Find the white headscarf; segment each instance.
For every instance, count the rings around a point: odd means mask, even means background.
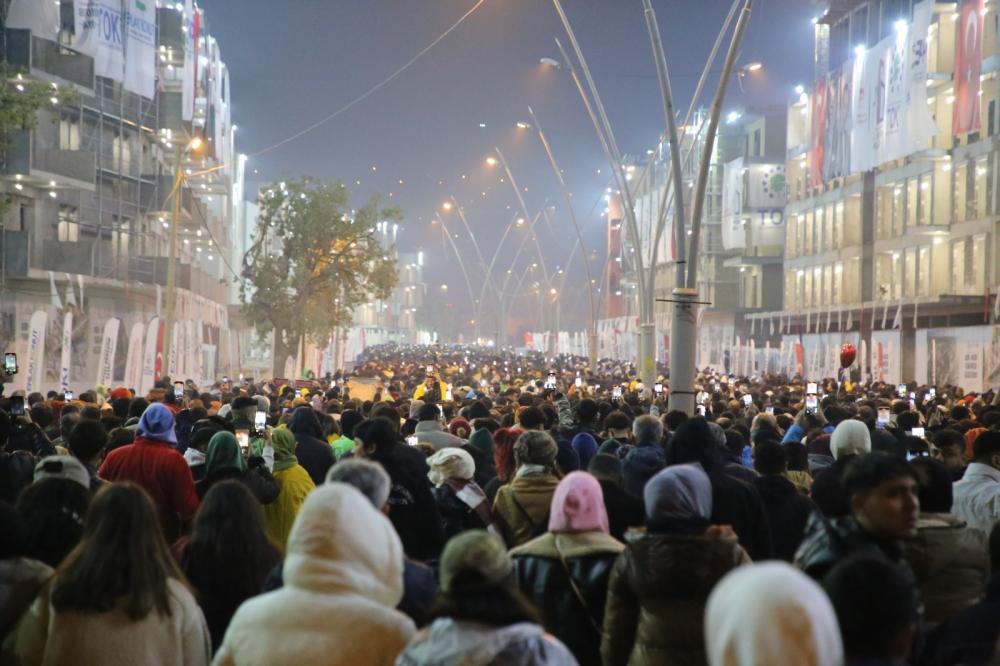
[[[469,453],[459,448],[447,447],[436,452],[427,459],[430,470],[427,476],[435,486],[440,486],[449,478],[468,480],[473,478],[475,471],[475,462]]]
[[[831,436],[830,446],[832,455],[835,461],[850,455],[863,455],[871,452],[871,436],[866,424],[856,420],[846,420],[838,424]]]
[[[741,666],[745,664],[794,664],[798,666],[840,666],[844,659],[839,626],[831,602],[817,583],[785,562],[767,562],[734,569],[719,582],[710,595],[706,606],[704,628],[708,659],[710,666]]]

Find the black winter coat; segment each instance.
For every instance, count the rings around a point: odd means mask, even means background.
[[[280,486],[267,469],[262,459],[258,458],[260,462],[256,465],[243,471],[239,471],[234,468],[225,468],[195,483],[195,489],[201,501],[214,484],[227,479],[234,479],[243,483],[255,498],[263,505],[275,501],[280,491]]]
[[[761,498],[754,487],[729,475],[723,468],[707,471],[712,487],[712,500],[713,504],[710,522],[716,525],[730,525],[736,533],[740,544],[754,561],[771,558],[771,537],[767,518]]]
[[[848,463],[854,456],[848,456],[837,460],[827,467],[817,470],[813,475],[813,483],[811,491],[811,497],[821,512],[828,518],[841,518],[850,515],[850,505],[842,483],[842,475]]]
[[[432,492],[432,486],[427,476],[428,470],[426,458],[420,450],[400,442],[391,448],[390,452],[370,458],[383,465],[391,480],[388,516],[399,536],[406,555],[414,560],[425,561],[437,558],[444,544],[444,531],[439,511]]]
[[[452,537],[464,531],[472,529],[486,529],[488,526],[474,509],[457,497],[454,490],[446,483],[432,490],[438,510],[441,516],[444,533],[445,543]],[[488,500],[484,499],[483,501],[488,510]]]
[[[624,545],[609,536],[599,532],[547,533],[511,551],[520,591],[540,610],[544,627],[563,642],[574,655],[581,666],[601,665],[600,646],[609,577],[617,557],[624,549]],[[576,591],[570,581],[570,575],[576,586]]]
[[[1000,577],[994,576],[988,585],[985,598],[979,602],[958,612],[949,620],[941,624],[929,635],[924,653],[920,663],[935,666],[954,666],[960,664],[976,665],[991,663],[1000,637]]]
[[[624,541],[624,536],[629,527],[640,527],[644,525],[645,519],[644,506],[641,500],[625,492],[620,485],[612,481],[600,480],[600,484],[603,492],[603,498],[609,521],[609,532],[611,536],[620,541]]]
[[[312,408],[303,406],[296,409],[289,424],[288,428],[294,433],[297,445],[295,453],[299,463],[307,472],[315,484],[319,486],[323,484],[328,470],[336,461],[332,448],[325,440],[317,417]]]
[[[768,520],[771,536],[772,554],[774,558],[792,562],[796,552],[803,539],[805,530],[809,517],[816,508],[814,503],[807,497],[801,494],[790,480],[780,475],[765,475],[757,478],[754,484],[761,497]]]

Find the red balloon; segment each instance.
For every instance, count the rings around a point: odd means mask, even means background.
[[[857,355],[857,351],[854,345],[850,343],[846,343],[842,345],[840,353],[840,360],[842,367],[846,369],[854,363]]]

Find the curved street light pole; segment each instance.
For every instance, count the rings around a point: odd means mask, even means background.
[[[479,314],[478,302],[476,300],[474,291],[462,257],[446,225],[440,216],[435,210],[435,216],[441,225],[442,229],[442,233],[446,236],[458,260],[459,266],[465,280],[469,294],[470,299],[472,302],[473,314],[475,318],[474,331],[475,338],[478,338]]]
[[[596,325],[597,317],[594,293],[594,285],[586,253],[586,249],[580,228],[572,203],[571,197],[551,147],[530,104],[528,110],[535,128],[548,158],[550,165],[562,191],[577,238],[578,243],[582,253],[587,283],[589,300],[590,314],[588,330],[588,355],[590,367],[596,367],[597,359],[597,340]]]

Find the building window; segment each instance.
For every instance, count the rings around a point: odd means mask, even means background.
[[[905,227],[905,217],[904,182],[893,186],[892,207],[892,226],[891,237],[898,237],[903,235]]]
[[[931,269],[931,246],[919,246],[918,252],[917,287],[916,292],[918,296],[928,296],[930,292],[930,286],[932,278]]]
[[[975,199],[975,212],[972,219],[981,219],[990,215],[992,206],[992,199],[990,191],[990,174],[989,161],[987,157],[983,157],[975,161],[974,187]]]
[[[79,238],[79,228],[77,208],[67,205],[60,205],[58,213],[57,232],[57,240],[61,242],[78,242]]]
[[[903,297],[912,297],[916,295],[917,269],[917,247],[910,247],[905,249],[904,254]]]
[[[953,193],[954,213],[953,217],[955,222],[962,222],[967,220],[968,210],[967,174],[968,170],[967,164],[964,162],[954,167],[954,178]]]
[[[59,124],[59,150],[76,151],[80,149],[80,125],[77,120],[67,115],[63,115],[60,119]]]
[[[932,173],[926,173],[920,175],[917,180],[918,184],[918,191],[917,226],[926,226],[930,224],[931,217],[932,197]]]
[[[759,128],[754,130],[753,135],[753,152],[754,156],[761,156],[762,154],[761,130]]]
[[[837,262],[834,267],[831,294],[832,304],[842,304],[842,297],[843,265],[841,262]]]

